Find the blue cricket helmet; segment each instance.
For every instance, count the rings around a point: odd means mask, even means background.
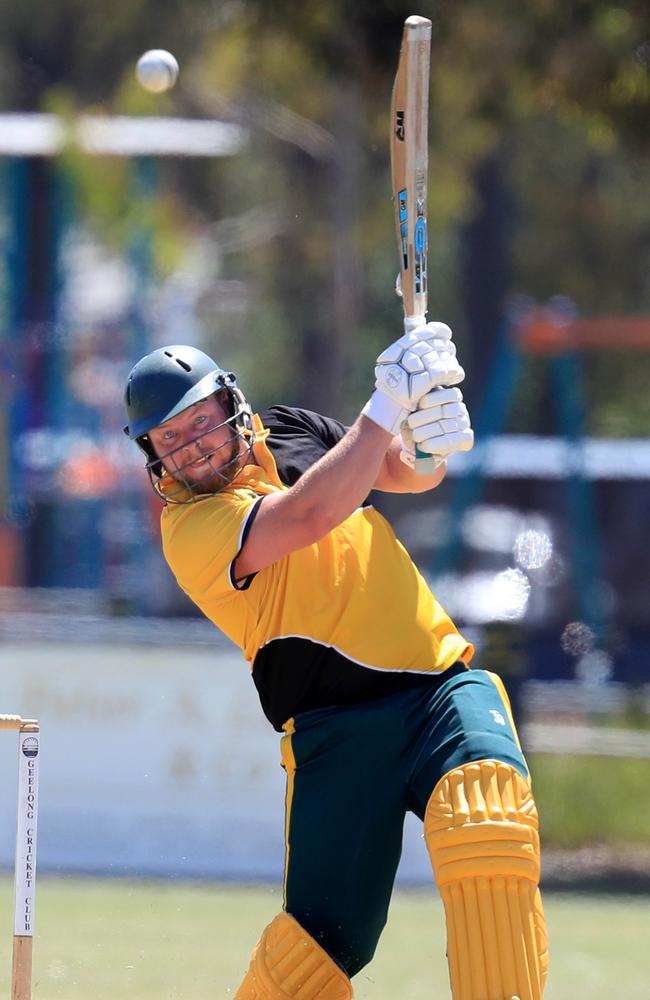
[[[141,359],[133,368],[128,378],[125,390],[125,401],[128,423],[124,429],[131,439],[137,441],[149,431],[220,389],[232,389],[236,387],[236,380],[234,375],[225,371],[208,355],[196,348],[185,345],[175,345],[155,350]]]

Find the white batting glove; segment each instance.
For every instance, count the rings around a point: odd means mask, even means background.
[[[415,468],[416,444],[420,451],[433,455],[436,460],[436,467],[444,462],[450,455],[460,451],[469,451],[473,445],[474,435],[470,423],[469,415],[460,390],[454,387],[435,388],[421,399],[417,410],[409,414],[401,432],[403,444],[400,456],[401,460],[411,468]]]
[[[456,347],[453,341],[451,328],[442,322],[433,321],[413,328],[412,333],[421,339],[430,343],[432,347],[432,352],[426,359],[427,369],[432,377],[432,386],[450,386],[455,385],[463,381],[466,373],[456,358]]]
[[[411,469],[415,471],[416,453],[416,448],[414,439],[411,431],[405,423],[400,432],[402,440],[402,445],[400,453],[400,460]],[[424,457],[433,461],[433,465],[429,470],[433,472],[446,461],[446,457],[434,455],[429,453]]]
[[[362,410],[363,414],[392,434],[398,433],[408,414],[416,408],[419,401],[437,382],[442,366],[447,372],[449,354],[449,338],[436,336],[428,327],[420,328],[430,336],[424,340],[414,331],[407,332],[378,357],[375,369],[375,391]]]

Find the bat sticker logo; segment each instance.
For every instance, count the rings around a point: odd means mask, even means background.
[[[405,138],[405,112],[397,110],[396,113],[395,134],[399,142],[403,142]]]
[[[409,267],[408,244],[408,201],[407,190],[403,189],[398,192],[398,211],[400,226],[400,234],[402,257],[402,266],[405,271]]]
[[[426,292],[427,288],[427,262],[426,258],[427,244],[427,225],[426,220],[423,216],[419,216],[416,221],[414,229],[414,247],[415,269],[415,290],[417,294],[422,294]]]
[[[425,253],[427,244],[427,229],[425,220],[421,217],[417,219],[414,232],[414,245],[416,255],[421,256]]]

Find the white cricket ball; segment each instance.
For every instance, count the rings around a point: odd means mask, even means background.
[[[177,78],[179,70],[178,62],[169,51],[158,49],[147,50],[139,59],[136,68],[136,77],[141,86],[146,90],[153,93],[163,93],[173,86]]]

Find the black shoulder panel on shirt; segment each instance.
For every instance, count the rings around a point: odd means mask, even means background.
[[[270,432],[266,442],[274,458],[281,481],[288,486],[293,485],[305,471],[335,445],[346,433],[347,427],[339,421],[305,409],[281,405],[275,405],[260,413],[263,424]]]

